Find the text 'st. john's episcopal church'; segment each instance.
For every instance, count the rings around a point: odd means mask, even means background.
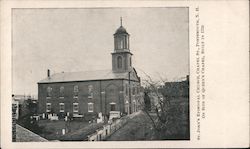
[[[51,75],[49,70],[46,78],[38,82],[38,91],[39,113],[47,115],[50,114],[55,114],[61,117],[67,116],[78,117],[85,117],[97,115],[98,112],[108,117],[115,115],[129,114],[137,111],[140,104],[141,97],[140,90],[140,79],[137,74],[135,69],[132,66],[132,54],[129,47],[129,35],[123,26],[121,21],[121,26],[116,31],[114,35],[114,51],[112,54],[112,70],[106,70],[82,72],[64,72]]]

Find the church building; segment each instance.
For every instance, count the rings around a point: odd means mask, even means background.
[[[100,113],[105,116],[110,117],[115,115],[120,116],[126,114],[130,114],[137,111],[140,105],[141,96],[140,91],[140,80],[135,69],[132,65],[132,54],[130,50],[130,45],[129,40],[130,36],[126,30],[122,25],[122,19],[121,22],[121,26],[116,31],[114,35],[114,50],[112,54],[112,69],[108,70],[104,70],[81,72],[65,72],[50,74],[50,70],[48,70],[46,78],[38,82],[38,92],[39,114],[54,114],[60,117],[68,116],[85,118],[88,117],[92,117]]]

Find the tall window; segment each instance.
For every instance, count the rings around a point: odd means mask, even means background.
[[[128,38],[124,37],[124,48],[127,49],[128,48],[127,45],[127,39]]]
[[[125,89],[125,94],[128,95],[128,84],[126,84]]]
[[[59,103],[59,112],[64,112],[65,108],[64,103]]]
[[[122,68],[122,58],[123,57],[119,56],[117,58],[117,66],[118,68]]]
[[[94,107],[93,103],[88,103],[88,112],[93,112],[94,111]]]
[[[77,99],[78,95],[79,90],[77,85],[75,85],[74,88],[74,97],[76,97]]]
[[[135,87],[133,85],[132,91],[132,95],[135,95]]]
[[[46,103],[46,112],[51,112],[51,103]]]
[[[115,89],[114,88],[110,88],[109,91],[110,95],[115,95]]]
[[[47,97],[51,97],[52,95],[52,89],[49,85],[49,87],[47,87]]]
[[[134,99],[133,102],[133,112],[136,112],[136,103]]]
[[[93,85],[89,85],[88,88],[88,98],[93,98]]]
[[[118,38],[117,37],[116,43],[117,49],[120,49],[120,42]]]
[[[123,40],[121,38],[120,43],[120,49],[123,49]]]
[[[73,112],[77,113],[79,111],[79,107],[78,103],[73,103]]]
[[[63,97],[64,95],[64,87],[62,85],[60,88],[60,97]]]
[[[125,112],[128,113],[129,113],[129,103],[126,99],[125,106]]]

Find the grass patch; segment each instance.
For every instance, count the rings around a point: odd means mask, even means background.
[[[75,132],[90,125],[88,122],[83,121],[79,121],[73,120],[75,121],[69,121],[65,122],[64,120],[53,121],[47,120],[40,120],[38,123],[39,126],[44,128],[42,132],[39,135],[49,140],[59,140],[64,136],[62,133],[62,129],[64,129],[66,130],[66,134],[65,135]]]

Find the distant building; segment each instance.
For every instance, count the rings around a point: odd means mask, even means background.
[[[16,104],[17,105],[17,109],[16,114],[17,112],[16,118],[18,119],[29,114],[33,114],[37,113],[37,100],[34,96],[26,95],[12,95],[12,104]]]
[[[187,74],[186,79],[186,80],[175,82],[165,82],[165,86],[163,88],[163,92],[161,93],[163,93],[165,97],[189,97],[189,77]]]
[[[14,95],[13,94],[12,99],[16,101],[20,104],[23,104],[24,101],[28,99],[28,96],[24,95]]]
[[[20,109],[19,111],[20,107],[20,104],[18,100],[15,100],[14,95],[12,95],[12,117],[16,119],[16,121],[19,117]]]
[[[91,115],[96,115],[101,112],[104,115],[108,117],[113,114],[115,115],[128,114],[138,111],[138,104],[141,97],[140,90],[140,79],[137,74],[136,70],[132,66],[132,54],[130,51],[129,35],[123,26],[121,21],[121,26],[116,31],[114,35],[114,52],[112,53],[112,69],[110,70],[93,71],[83,72],[64,72],[51,75],[49,70],[46,78],[38,82],[38,90],[39,112],[40,114],[44,113],[48,114],[53,113],[64,116],[67,115],[71,115],[74,117],[85,117]]]
[[[16,141],[16,122],[19,116],[19,103],[16,101],[15,101],[13,97],[15,96],[13,94],[12,97],[12,141]]]
[[[185,80],[176,82],[166,82],[164,87],[162,88],[161,89],[161,93],[163,94],[164,98],[166,98],[169,102],[172,107],[176,107],[177,110],[178,108],[179,115],[182,115],[183,117],[183,119],[188,125],[189,121],[189,75],[187,75]],[[189,129],[189,126],[188,127]]]

